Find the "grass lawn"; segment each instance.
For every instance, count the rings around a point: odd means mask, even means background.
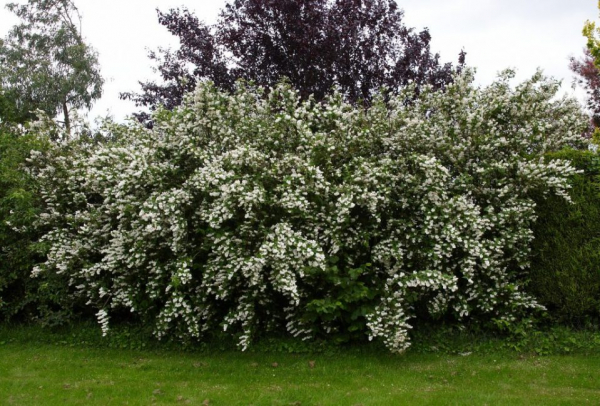
[[[600,404],[600,351],[595,350],[567,355],[531,356],[508,350],[497,350],[492,341],[473,353],[465,352],[461,355],[441,354],[414,351],[399,356],[368,347],[352,347],[334,352],[293,354],[264,351],[244,353],[225,350],[184,351],[180,348],[161,345],[136,350],[105,347],[97,329],[75,329],[67,332],[47,333],[39,328],[0,326],[0,405],[119,405],[180,404],[203,405],[405,405],[426,404],[497,405]]]

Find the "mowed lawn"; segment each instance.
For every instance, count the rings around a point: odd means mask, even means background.
[[[401,356],[355,351],[333,355],[303,355],[272,353],[246,353],[234,352],[198,353],[171,351],[142,351],[60,346],[47,344],[8,342],[0,346],[0,405],[140,405],[159,404],[230,405],[411,405],[417,404],[504,405],[600,404],[600,356],[577,355],[537,357],[522,356],[509,352],[492,355],[442,355],[409,353]]]

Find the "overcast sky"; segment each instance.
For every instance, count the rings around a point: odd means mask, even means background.
[[[568,68],[569,56],[580,56],[585,45],[581,30],[585,19],[598,20],[597,0],[396,0],[405,13],[405,24],[419,30],[428,27],[432,35],[432,50],[440,53],[443,61],[455,62],[461,48],[467,52],[467,64],[477,68],[477,81],[483,85],[490,83],[498,71],[509,67],[516,68],[520,80],[532,75],[539,66],[546,74],[563,80],[563,90],[572,94],[571,84],[573,77]],[[133,104],[117,99],[120,92],[140,89],[136,81],[154,77],[147,56],[146,48],[177,46],[177,41],[157,21],[155,9],[167,10],[174,7],[185,6],[196,13],[202,20],[212,23],[227,0],[74,0],[83,17],[83,32],[86,39],[99,53],[102,72],[106,80],[103,97],[95,104],[90,117],[111,113],[119,121],[136,109]],[[4,36],[17,19],[3,7],[10,1],[0,0],[0,36]],[[580,90],[575,93],[581,101],[584,93]],[[22,3],[26,0],[15,0]]]

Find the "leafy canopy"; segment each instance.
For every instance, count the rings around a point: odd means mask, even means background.
[[[103,81],[99,69],[97,53],[84,42],[81,31],[81,21],[77,8],[71,0],[28,0],[26,4],[9,3],[6,7],[20,18],[21,22],[12,28],[5,39],[0,44],[0,86],[2,103],[8,105],[2,110],[10,113],[10,117],[17,122],[25,122],[35,117],[35,110],[41,110],[51,117],[55,117],[59,112],[63,113],[63,123],[69,134],[70,122],[69,113],[70,109],[91,108],[92,102],[101,96]]]
[[[600,40],[596,36],[600,31],[600,27],[597,28],[595,22],[589,20],[585,22],[582,34],[587,38],[587,48],[593,58],[594,62],[596,66],[600,66]],[[600,0],[598,3],[598,7],[600,10]]]
[[[245,79],[265,87],[273,86],[285,76],[304,100],[311,94],[320,101],[336,86],[351,103],[369,102],[377,90],[384,86],[395,92],[413,81],[418,89],[425,83],[439,89],[452,81],[452,64],[440,64],[439,55],[430,52],[431,37],[427,29],[417,33],[403,24],[403,13],[393,0],[237,0],[228,3],[222,11],[218,22],[212,26],[206,25],[187,9],[172,9],[165,13],[158,11],[159,22],[180,40],[179,50],[160,49],[148,55],[156,64],[163,81],[159,83],[152,81],[140,82],[142,93],[125,93],[121,96],[153,110],[162,105],[170,110],[181,103],[184,94],[194,89],[197,81],[210,80],[219,88],[231,91],[237,78]],[[464,64],[465,52],[460,52],[459,67]],[[148,115],[138,113],[138,118],[148,119]]]
[[[600,127],[600,72],[590,51],[586,49],[583,56],[579,59],[573,57],[571,58],[569,67],[576,75],[576,83],[583,87],[586,92],[586,105],[592,115],[592,124],[596,127]]]

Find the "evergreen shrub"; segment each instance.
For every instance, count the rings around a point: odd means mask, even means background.
[[[59,275],[48,273],[34,280],[30,277],[33,267],[43,259],[37,240],[42,236],[44,229],[34,225],[41,208],[42,201],[36,180],[26,169],[25,165],[31,151],[44,151],[51,147],[46,138],[30,134],[24,135],[21,131],[0,125],[0,321],[15,320],[27,321],[36,320],[48,325],[60,324],[68,320],[71,314],[72,303],[67,293],[69,282]]]
[[[553,319],[574,325],[581,326],[591,321],[597,323],[600,315],[600,158],[597,153],[588,151],[567,150],[548,154],[546,160],[569,160],[581,172],[572,176],[571,203],[553,196],[546,199],[539,199],[537,208],[538,220],[534,227],[535,239],[533,243],[530,291],[546,306]]]

